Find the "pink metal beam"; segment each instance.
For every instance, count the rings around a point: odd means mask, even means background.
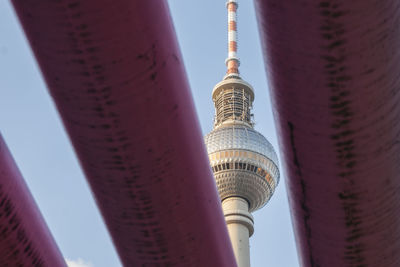
[[[178,46],[166,1],[154,0],[88,0],[54,1],[12,0],[15,7],[79,158],[123,264],[129,266],[235,266],[234,259],[220,204],[191,97],[181,55]]]
[[[341,0],[303,1],[256,0],[256,5],[267,70],[271,81],[273,105],[278,124],[278,131],[286,173],[292,215],[302,266],[360,266],[380,266],[391,267],[400,266],[400,132],[400,2],[396,0],[367,0],[347,1]]]
[[[41,215],[39,210],[22,177],[0,133],[0,266],[67,266]]]

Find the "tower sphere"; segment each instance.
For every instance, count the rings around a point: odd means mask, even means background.
[[[221,200],[231,197],[243,197],[249,204],[249,211],[251,212],[260,208],[266,204],[271,197],[279,181],[279,174],[277,157],[272,145],[268,142],[266,138],[252,128],[241,125],[222,126],[205,136],[205,141],[212,169],[213,170]]]
[[[251,212],[260,208],[266,204],[273,194],[276,187],[279,182],[279,173],[277,156],[272,146],[263,135],[253,129],[253,124],[251,120],[250,108],[254,99],[254,92],[250,85],[239,78],[235,78],[229,77],[216,85],[213,91],[213,99],[216,109],[216,114],[214,130],[205,136],[205,142],[211,165],[217,185],[220,197],[222,201],[230,197],[240,197],[246,200],[249,205],[249,211]]]

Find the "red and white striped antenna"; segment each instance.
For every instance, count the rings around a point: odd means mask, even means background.
[[[237,13],[238,4],[237,0],[228,0],[226,5],[228,10],[228,57],[225,62],[227,67],[227,73],[226,78],[230,76],[239,76],[239,68],[240,62],[237,56]]]

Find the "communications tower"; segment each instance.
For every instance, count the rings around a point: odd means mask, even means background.
[[[237,0],[229,0],[227,4],[228,14],[228,56],[226,60],[227,72],[223,80],[214,87],[212,97],[215,107],[214,129],[205,138],[206,147],[222,203],[223,210],[238,267],[250,267],[249,246],[249,237],[254,233],[254,222],[251,212],[259,209],[267,203],[273,194],[279,181],[279,173],[277,156],[272,146],[263,135],[255,130],[251,112],[252,104],[254,100],[254,91],[251,85],[243,80],[239,74],[239,66],[240,62],[237,56],[237,13],[238,4]]]

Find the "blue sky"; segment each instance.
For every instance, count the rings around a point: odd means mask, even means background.
[[[24,36],[8,0],[0,2],[0,129],[51,231],[65,258],[75,261],[70,263],[71,267],[85,266],[100,267],[114,267],[121,266],[71,146]],[[225,0],[204,0],[200,2],[192,0],[168,0],[185,63],[197,111],[204,134],[211,131],[214,111],[211,95],[212,87],[220,81],[225,73],[224,61],[227,55],[227,34]],[[252,267],[298,267],[298,263],[288,207],[285,186],[285,173],[282,169],[281,182],[270,202],[261,210],[254,213],[255,221],[255,233],[250,241]],[[243,78],[254,87],[256,95],[254,106],[256,129],[266,136],[277,150],[278,146],[269,98],[267,81],[262,58],[260,44],[252,1],[239,1],[239,56],[241,60],[240,70]]]

